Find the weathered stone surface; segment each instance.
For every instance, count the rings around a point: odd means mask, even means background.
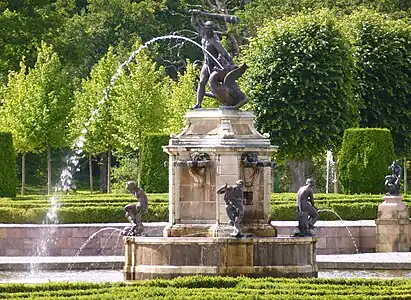
[[[408,206],[402,202],[402,196],[384,196],[384,202],[378,206],[378,219],[375,221],[376,225],[376,252],[408,252],[410,248],[409,229],[409,217]]]
[[[270,139],[258,132],[254,126],[254,114],[249,112],[221,109],[197,109],[186,113],[187,126],[180,134],[171,137],[169,145],[162,147],[170,156],[170,191],[169,195],[170,211],[170,226],[187,226],[191,223],[204,223],[227,224],[228,220],[223,195],[217,195],[216,190],[225,184],[232,185],[239,179],[244,180],[248,192],[253,192],[253,200],[245,209],[243,221],[245,225],[249,223],[257,223],[261,221],[269,222],[270,194],[271,171],[266,171],[267,167],[251,168],[246,168],[242,161],[242,155],[247,152],[257,153],[259,157],[269,161],[272,153],[278,148],[270,145]],[[205,169],[195,169],[186,163],[193,153],[206,153],[209,159]],[[184,230],[179,229],[164,231],[174,236],[178,233],[185,234]],[[264,236],[268,234],[263,231]],[[274,232],[270,231],[270,235]]]
[[[316,238],[291,238],[286,237],[278,238],[248,238],[244,239],[228,238],[194,238],[182,237],[176,238],[166,237],[162,238],[132,237],[125,237],[126,257],[124,271],[125,279],[171,278],[179,276],[199,274],[204,275],[225,275],[234,276],[243,275],[257,277],[261,276],[308,277],[316,276],[318,271],[315,261],[315,248]]]

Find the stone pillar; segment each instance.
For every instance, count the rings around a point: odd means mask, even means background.
[[[376,221],[376,252],[407,252],[410,250],[409,235],[409,217],[408,206],[402,202],[403,198],[402,196],[383,196],[384,202],[378,206],[378,218]]]
[[[245,232],[258,236],[276,236],[276,231],[269,221],[270,216],[271,186],[271,155],[279,148],[271,145],[268,137],[259,133],[254,126],[254,113],[227,109],[199,109],[190,111],[186,114],[187,124],[186,128],[177,135],[172,135],[168,145],[162,148],[170,155],[169,164],[170,171],[169,206],[169,223],[164,230],[164,236],[169,237],[194,236],[208,236],[219,237],[229,235],[233,230],[228,221],[223,195],[218,195],[217,190],[225,184],[234,185],[239,178],[245,182],[247,199],[244,216],[242,224],[245,228]],[[252,153],[258,158],[259,164],[249,166],[244,164],[243,156]],[[200,167],[193,166],[193,158],[197,154],[202,154],[206,159]]]

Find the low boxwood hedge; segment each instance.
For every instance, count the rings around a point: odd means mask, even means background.
[[[94,194],[80,194],[68,196],[64,195],[57,197],[59,223],[99,223],[126,222],[123,210],[124,205],[135,201],[130,195]],[[382,201],[382,195],[353,195],[331,194],[315,194],[315,204],[319,210],[327,210],[320,213],[320,220],[336,220],[340,218],[329,210],[336,212],[344,220],[353,220],[376,219],[378,206]],[[46,213],[50,206],[50,199],[46,196],[18,196],[14,198],[0,198],[0,223],[22,223],[41,224],[45,218]],[[295,213],[296,193],[291,193],[272,194],[271,203],[271,220],[278,220],[282,221],[295,220]],[[168,221],[168,194],[163,194],[148,194],[149,202],[149,209],[147,214],[143,215],[143,222],[163,222]],[[404,202],[411,206],[410,196],[406,195]]]
[[[243,277],[211,277],[194,276],[190,277],[183,277],[170,280],[161,279],[142,281],[138,281],[131,283],[66,283],[28,284],[0,284],[0,299],[7,299],[101,299],[181,299],[269,299],[340,299],[344,300],[361,299],[411,299],[411,280],[366,279],[306,278],[291,279],[283,278],[260,278],[256,279]]]

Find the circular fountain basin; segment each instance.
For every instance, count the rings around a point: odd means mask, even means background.
[[[180,276],[199,275],[247,276],[252,277],[318,277],[318,268],[316,262],[316,237],[295,238],[291,237],[256,237],[250,238],[208,237],[125,237],[125,254],[124,279],[133,280],[157,278],[171,278]]]

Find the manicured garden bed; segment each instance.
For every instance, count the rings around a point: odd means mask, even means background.
[[[6,284],[0,285],[0,299],[66,299],[70,298],[83,299],[214,299],[316,299],[411,299],[411,280],[343,279],[294,279],[272,278],[253,279],[241,277],[236,278],[220,277],[201,277],[197,276],[179,278],[171,280],[154,280],[134,282],[133,284],[119,283],[104,283],[100,284],[90,283],[55,283],[31,285],[25,284]]]

